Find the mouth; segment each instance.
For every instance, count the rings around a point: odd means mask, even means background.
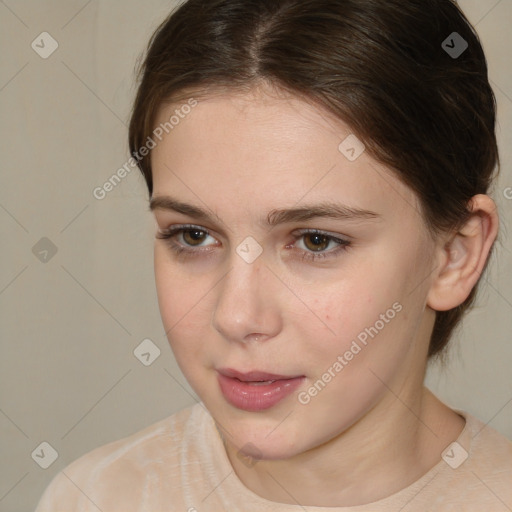
[[[242,410],[255,412],[268,409],[276,405],[292,393],[305,379],[305,375],[283,375],[259,371],[240,372],[230,368],[217,369],[220,389],[226,401],[235,407]]]

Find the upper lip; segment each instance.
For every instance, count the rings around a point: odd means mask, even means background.
[[[223,368],[216,370],[221,374],[227,377],[235,378],[241,381],[250,382],[259,382],[274,380],[287,380],[295,378],[302,377],[302,375],[282,375],[265,372],[254,370],[255,371],[242,372],[229,368]]]

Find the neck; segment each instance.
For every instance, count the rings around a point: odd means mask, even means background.
[[[396,396],[390,392],[373,408],[348,429],[321,445],[286,460],[261,460],[250,468],[241,463],[236,454],[236,447],[226,443],[227,454],[236,473],[244,485],[257,494],[270,501],[308,506],[355,506],[377,501],[393,494],[413,483],[441,460],[441,454],[448,444],[456,439],[464,427],[464,420],[441,402],[421,384],[419,390],[409,390],[408,396]]]

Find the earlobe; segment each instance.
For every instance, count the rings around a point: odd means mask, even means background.
[[[427,297],[427,305],[437,311],[444,311],[452,309],[463,303],[477,283],[485,267],[489,254],[498,232],[498,217],[494,201],[487,195],[480,194],[473,197],[469,205],[471,215],[467,221],[443,246],[438,248],[438,257],[439,265]]]

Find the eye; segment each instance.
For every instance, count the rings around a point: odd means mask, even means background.
[[[304,239],[304,244],[306,249],[303,253],[302,260],[308,260],[315,261],[326,258],[337,257],[348,248],[352,242],[324,232],[314,229],[312,230],[300,230],[295,233],[296,240]],[[324,251],[332,242],[335,248],[329,251]]]
[[[352,242],[315,229],[296,231],[293,235],[296,241],[304,239],[305,249],[297,249],[295,244],[286,246],[287,249],[291,247],[300,252],[302,260],[315,261],[322,259],[335,257],[339,256],[341,252],[345,251]],[[186,256],[198,256],[202,253],[211,253],[212,249],[205,249],[216,244],[202,245],[208,236],[212,238],[207,229],[193,225],[179,225],[163,230],[157,232],[156,238],[166,240],[169,247],[174,253]],[[182,237],[183,242],[177,243],[173,239]],[[324,250],[334,243],[334,249],[327,251]]]
[[[184,253],[191,254],[202,252],[206,252],[204,249],[200,250],[190,249],[190,247],[203,247],[201,244],[206,237],[211,236],[207,230],[199,226],[189,225],[179,225],[159,231],[157,233],[156,238],[165,240],[172,251],[178,254]],[[176,243],[173,239],[177,237],[180,235],[185,243]],[[209,248],[207,251],[210,252]]]

